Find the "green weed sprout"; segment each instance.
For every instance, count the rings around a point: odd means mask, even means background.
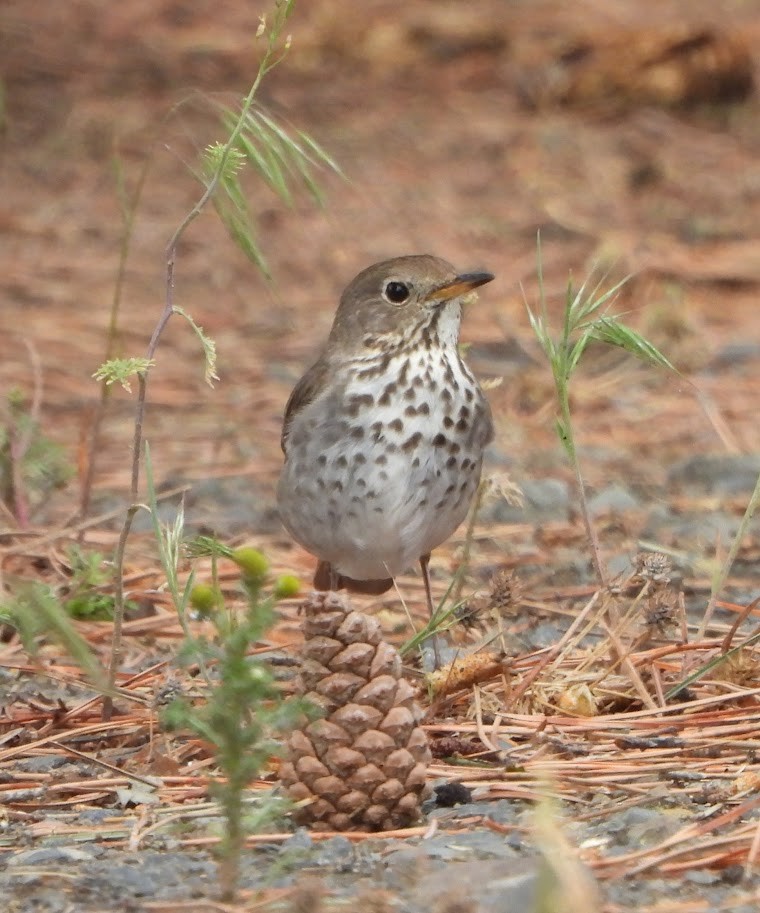
[[[213,539],[201,536],[186,547],[189,557],[212,557],[212,584],[194,584],[188,592],[187,608],[206,621],[206,633],[185,635],[177,660],[184,665],[198,664],[205,673],[208,689],[202,704],[181,695],[164,710],[163,719],[168,728],[189,730],[212,745],[222,778],[213,784],[212,793],[222,807],[223,831],[218,849],[219,881],[223,902],[235,900],[246,833],[270,826],[287,808],[287,801],[270,795],[253,803],[244,801],[246,789],[281,748],[276,736],[291,728],[307,710],[302,700],[282,697],[266,661],[250,655],[251,648],[262,640],[272,624],[277,599],[297,593],[299,583],[288,574],[268,586],[269,564],[262,553],[252,548],[232,550]],[[227,558],[238,564],[246,606],[239,611],[226,604],[218,584],[216,568],[219,558]]]
[[[133,377],[137,385],[136,404],[131,459],[130,501],[114,556],[114,629],[109,667],[109,683],[114,683],[121,659],[124,604],[123,575],[126,547],[135,515],[140,508],[139,497],[141,464],[148,383],[161,337],[170,319],[176,315],[182,317],[197,335],[204,353],[206,382],[210,385],[217,379],[215,343],[182,307],[175,302],[175,272],[180,244],[191,225],[210,205],[215,207],[229,234],[268,279],[269,273],[255,233],[255,224],[240,182],[240,172],[247,167],[273,191],[285,205],[292,204],[292,188],[297,185],[319,203],[322,197],[313,174],[324,166],[338,171],[337,166],[310,136],[286,128],[260,108],[257,98],[264,77],[284,59],[291,47],[291,40],[285,29],[296,0],[274,0],[271,21],[262,16],[255,36],[265,44],[258,69],[246,95],[234,109],[220,108],[220,117],[226,129],[225,140],[207,146],[195,174],[203,188],[196,202],[180,221],[167,244],[164,304],[143,358],[117,358],[110,343],[107,361],[94,373],[105,391],[115,383],[128,387]],[[123,264],[128,252],[129,236],[145,173],[144,169],[135,195],[125,203],[125,232],[119,276],[123,276]],[[103,706],[103,717],[108,720],[112,712],[112,702],[107,698]],[[112,310],[112,329],[117,316],[120,293],[116,293]],[[95,437],[91,436],[90,452],[95,453]],[[90,494],[84,493],[83,506],[87,503]],[[87,486],[93,476],[89,466]]]
[[[538,262],[539,306],[534,310],[526,303],[530,325],[549,363],[552,372],[558,404],[556,430],[574,471],[586,533],[591,544],[594,563],[601,584],[606,587],[606,576],[601,561],[598,540],[589,512],[585,487],[576,445],[570,406],[570,381],[589,343],[593,340],[620,348],[646,363],[678,372],[668,359],[640,334],[622,323],[619,317],[607,314],[607,309],[630,276],[625,278],[606,291],[601,290],[603,279],[592,288],[588,288],[588,279],[576,291],[571,278],[568,283],[561,325],[557,334],[553,334],[549,318],[543,280],[540,237],[537,258]]]
[[[79,632],[69,612],[54,589],[47,584],[37,581],[24,581],[14,589],[13,595],[0,605],[0,623],[7,623],[17,630],[25,650],[32,656],[36,655],[39,641],[44,638],[52,638],[65,650],[95,689],[105,694],[112,693],[106,674],[98,658],[87,641]]]
[[[62,447],[43,434],[39,422],[40,398],[40,385],[38,380],[31,403],[19,388],[13,388],[8,392],[0,408],[0,502],[21,528],[29,526],[36,506],[45,501],[52,491],[64,486],[73,474],[73,469],[66,459]]]

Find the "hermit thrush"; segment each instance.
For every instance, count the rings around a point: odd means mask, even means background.
[[[428,565],[430,552],[448,538],[464,519],[479,482],[483,453],[493,434],[489,405],[473,375],[461,359],[458,348],[462,304],[474,289],[495,278],[487,272],[458,274],[449,263],[430,255],[403,257],[378,263],[361,272],[344,291],[324,351],[295,387],[287,403],[282,438],[285,463],[278,486],[278,502],[283,523],[296,540],[319,559],[314,584],[319,589],[340,589],[379,594],[390,588],[393,579],[419,560],[432,613]]]

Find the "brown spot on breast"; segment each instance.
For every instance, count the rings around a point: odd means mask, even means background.
[[[397,392],[397,382],[391,382],[386,385],[378,401],[379,405],[385,406],[390,404],[392,396]]]
[[[454,420],[448,415],[444,417],[443,422],[444,427],[448,429],[452,427],[454,424]]]
[[[416,415],[418,411],[416,407],[412,405],[408,405],[404,411],[404,415],[408,417],[412,417]]]
[[[447,459],[445,464],[446,468],[451,469],[457,465],[457,461],[456,457],[452,456]]]
[[[430,405],[426,402],[422,402],[419,406],[417,410],[419,415],[430,415]]]
[[[350,435],[352,439],[357,440],[362,440],[364,437],[364,428],[359,425],[355,425],[350,430]]]
[[[435,447],[441,447],[445,446],[448,442],[446,436],[439,432],[432,440],[432,445]]]
[[[379,454],[375,459],[375,463],[378,465],[383,465],[387,464],[387,456],[384,454]]]
[[[367,461],[367,457],[362,453],[358,452],[353,455],[353,462],[359,465],[364,465]]]
[[[406,452],[410,451],[417,447],[420,442],[422,438],[421,432],[415,432],[403,443],[401,449]],[[419,461],[416,462],[419,464]]]
[[[391,354],[385,353],[379,358],[375,360],[365,368],[357,372],[356,377],[361,380],[374,378],[380,376],[386,371],[391,359]]]
[[[404,431],[403,430],[404,425],[403,422],[399,417],[389,423],[389,429],[398,432]]]
[[[348,460],[345,455],[341,455],[335,462],[336,468],[346,468],[348,465]]]
[[[326,465],[327,459],[326,455],[325,454],[321,454],[317,459],[317,465],[324,467]]]
[[[374,405],[374,398],[370,393],[358,394],[350,396],[346,404],[346,411],[349,416],[356,417],[361,412],[363,408],[367,408]]]

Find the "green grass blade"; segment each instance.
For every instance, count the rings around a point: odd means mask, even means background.
[[[659,367],[678,373],[674,365],[652,344],[637,332],[629,327],[610,317],[600,317],[587,328],[588,334],[600,341],[622,349],[645,363]]]

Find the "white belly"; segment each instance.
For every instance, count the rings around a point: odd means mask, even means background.
[[[392,362],[380,377],[364,377],[357,371],[300,411],[291,428],[278,494],[282,521],[297,541],[322,560],[329,561],[339,573],[357,579],[378,579],[403,573],[451,535],[464,519],[479,481],[483,448],[490,437],[490,418],[487,405],[468,370],[455,358],[429,352],[408,359],[407,383],[393,385],[401,366]]]

